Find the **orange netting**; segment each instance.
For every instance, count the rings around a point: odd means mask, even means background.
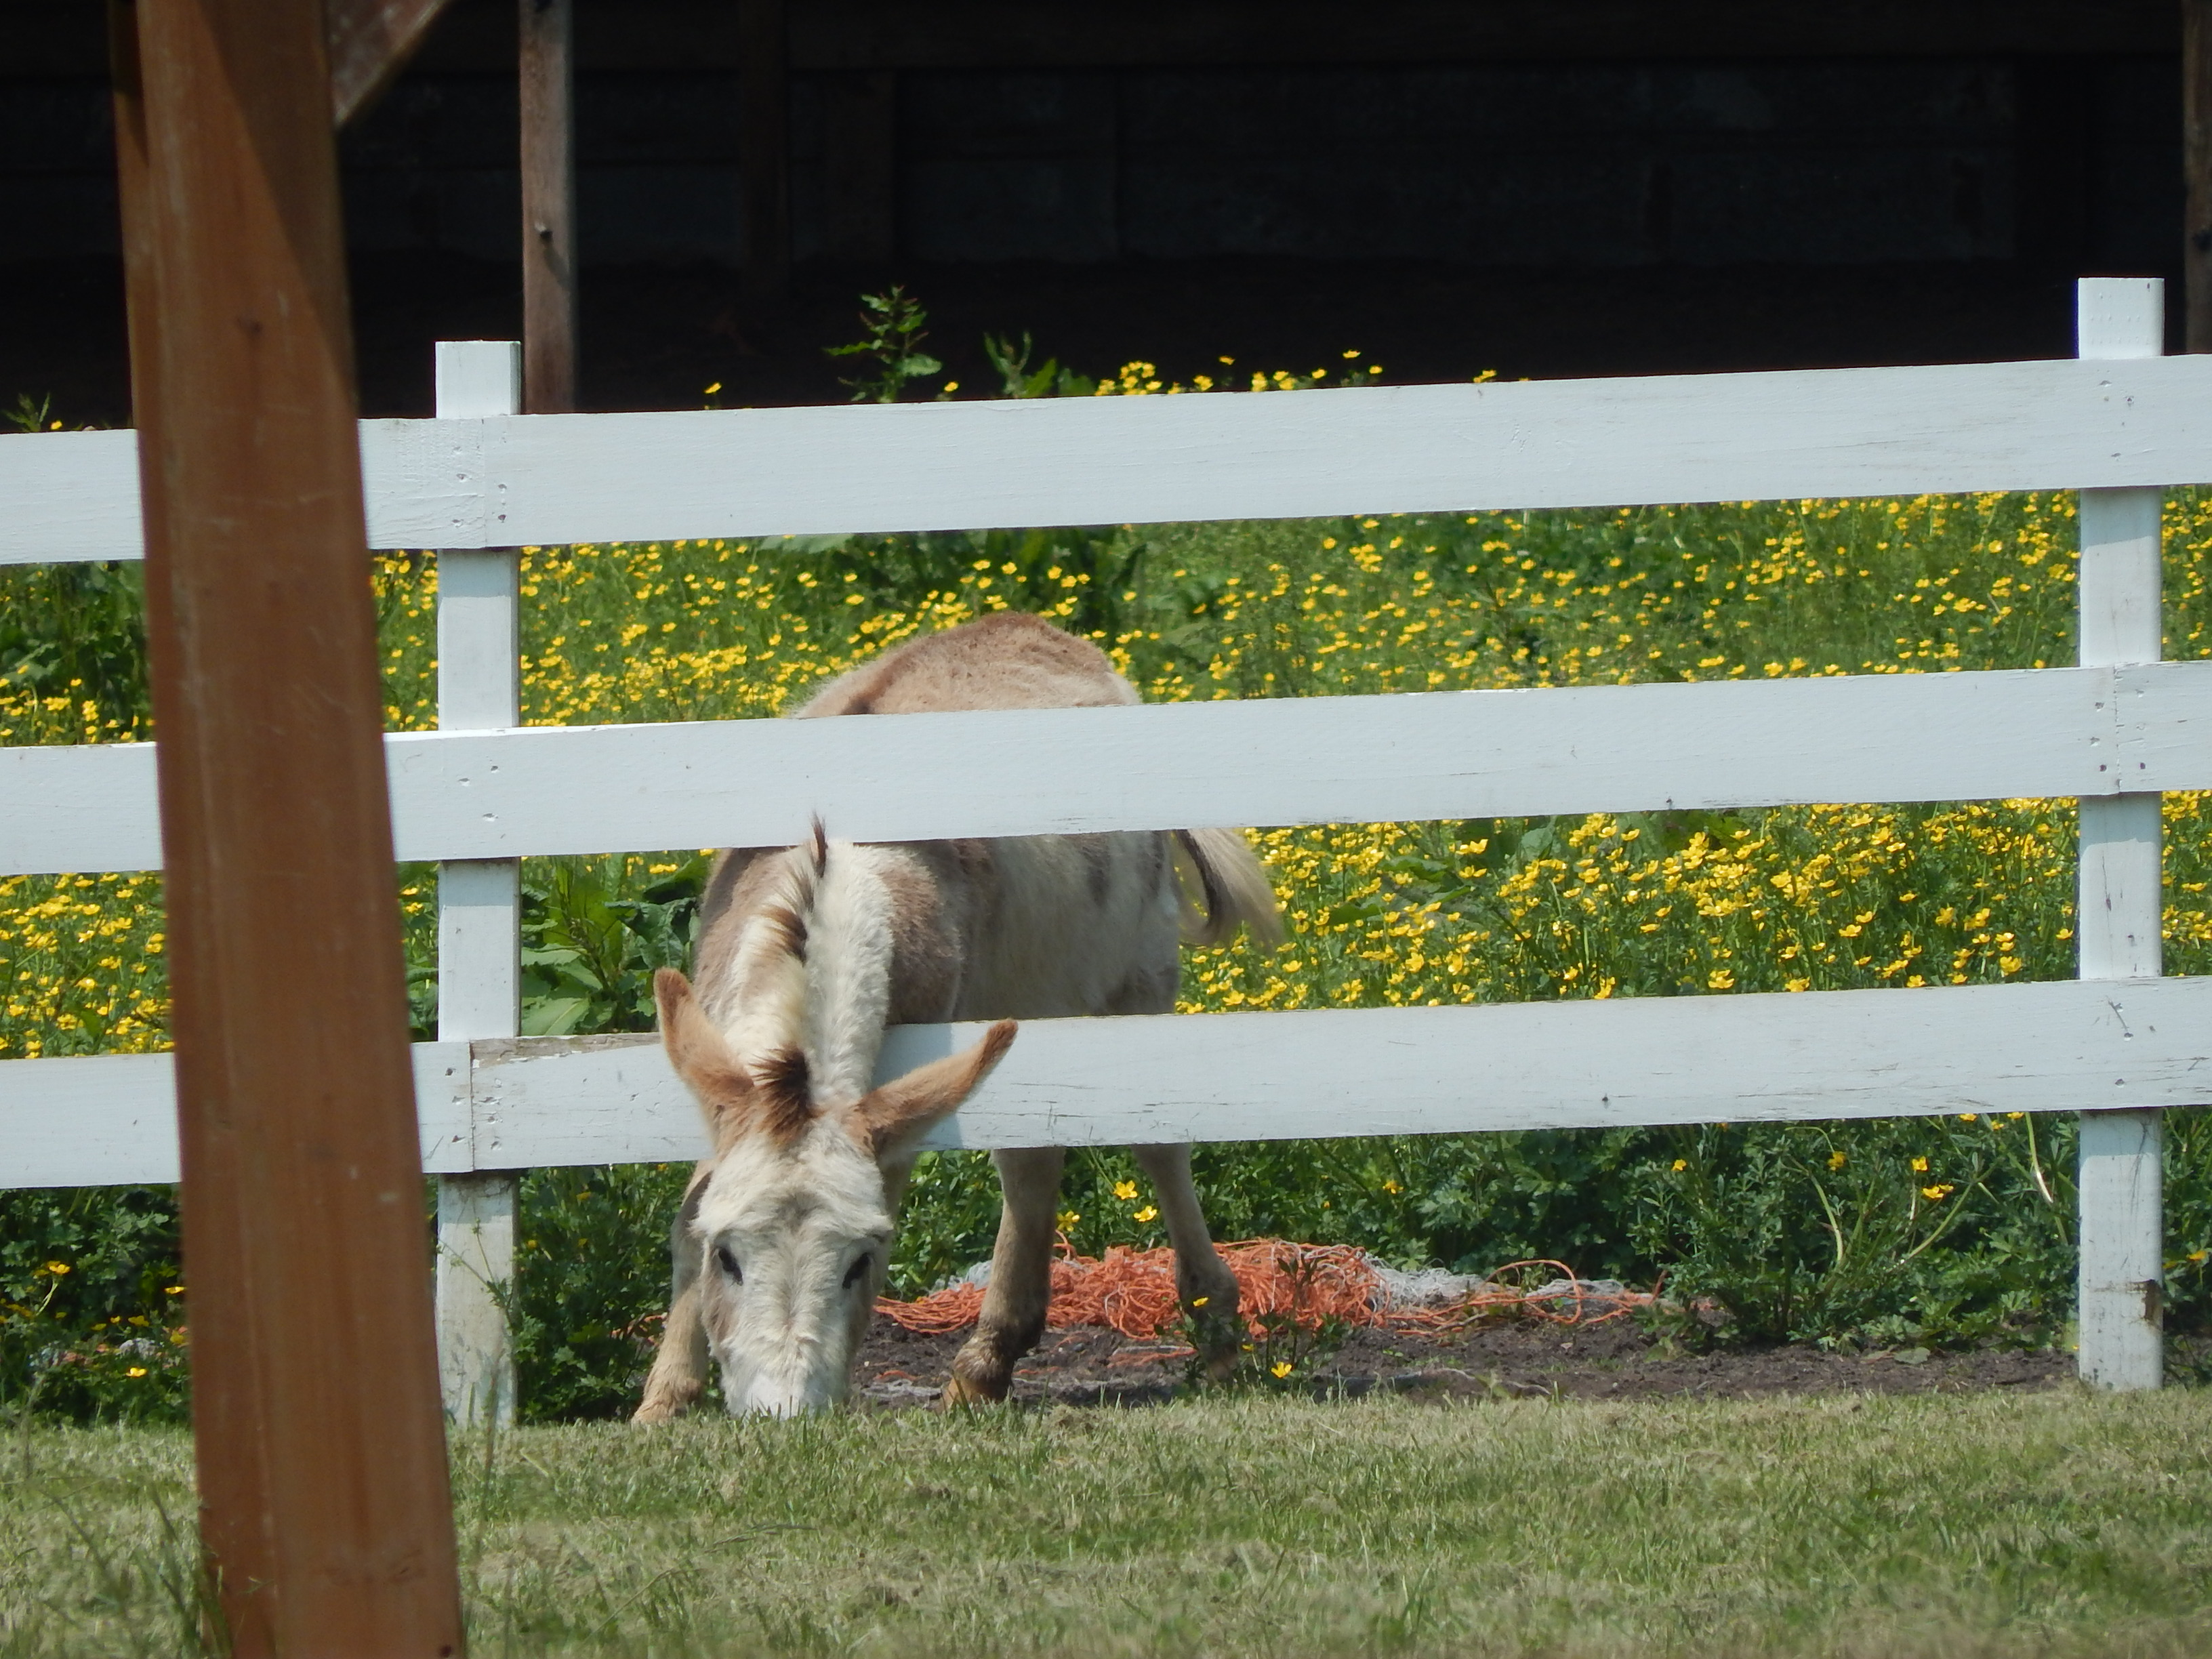
[[[1307,1245],[1261,1238],[1218,1247],[1239,1285],[1239,1308],[1255,1335],[1284,1320],[1309,1331],[1331,1319],[1350,1325],[1440,1330],[1490,1316],[1518,1314],[1572,1325],[1614,1318],[1655,1299],[1650,1292],[1593,1295],[1563,1262],[1536,1261],[1510,1263],[1466,1295],[1443,1305],[1394,1308],[1385,1305],[1381,1279],[1366,1254],[1353,1247]],[[1110,1246],[1103,1260],[1076,1255],[1063,1237],[1051,1267],[1050,1328],[1085,1325],[1110,1328],[1133,1340],[1152,1340],[1181,1321],[1171,1249],[1140,1251]],[[912,1331],[945,1334],[975,1323],[986,1293],[982,1286],[958,1282],[912,1302],[879,1299],[878,1310]],[[1553,1279],[1522,1286],[1513,1277],[1533,1278],[1530,1269],[1555,1269]]]

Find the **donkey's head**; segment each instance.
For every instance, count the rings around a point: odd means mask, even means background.
[[[959,1106],[1006,1052],[1017,1030],[1012,1021],[995,1024],[975,1048],[921,1066],[842,1107],[817,1108],[810,1097],[806,1057],[795,1048],[742,1064],[679,973],[663,969],[654,980],[663,1039],[675,1069],[698,1099],[717,1148],[714,1168],[684,1247],[700,1250],[699,1309],[730,1413],[789,1415],[843,1401],[854,1361],[884,1277],[898,1196],[922,1135]]]

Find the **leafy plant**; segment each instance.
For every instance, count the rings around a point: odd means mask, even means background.
[[[148,720],[143,572],[137,562],[0,567],[0,693],[25,690],[40,699],[62,698],[69,714],[40,731],[15,734],[13,740],[82,741],[87,723],[102,736],[137,736]],[[27,434],[60,428],[64,422],[52,416],[51,398],[21,393],[13,409],[0,412],[0,420]]]
[[[1010,337],[1000,337],[987,332],[983,337],[984,355],[1000,380],[1002,396],[1013,399],[1091,395],[1096,391],[1097,381],[1062,366],[1051,357],[1032,369],[1030,361],[1035,349],[1032,334],[1024,331],[1018,348]]]
[[[1311,1320],[1308,1293],[1316,1269],[1302,1255],[1289,1268],[1292,1286],[1291,1306],[1282,1310],[1259,1312],[1249,1321],[1258,1328],[1242,1345],[1242,1352],[1229,1380],[1231,1383],[1281,1392],[1306,1390],[1315,1364],[1341,1347],[1352,1328],[1334,1314]],[[1194,1322],[1186,1317],[1182,1336],[1194,1348],[1186,1372],[1189,1382],[1201,1385],[1206,1376],[1197,1334],[1187,1328]]]
[[[670,1285],[669,1231],[690,1166],[655,1164],[539,1170],[526,1172],[520,1183],[516,1279],[504,1294],[516,1368],[518,1415],[531,1422],[618,1417],[635,1410],[668,1302]]]
[[[563,1036],[580,1031],[650,1031],[656,1019],[651,976],[661,966],[684,966],[711,860],[698,854],[663,874],[639,879],[640,860],[626,856],[528,860],[521,888],[522,1031],[525,1036]]]
[[[177,1219],[170,1188],[137,1187],[0,1192],[0,1404],[21,1413],[36,1410],[78,1420],[181,1420],[188,1390],[183,1285],[179,1276]]]
[[[143,568],[136,562],[0,567],[0,693],[21,690],[40,699],[59,698],[64,707],[40,729],[21,733],[14,740],[80,741],[87,724],[108,738],[139,736],[149,721],[149,707],[145,662]]]
[[[902,285],[894,285],[886,294],[861,295],[863,338],[825,349],[830,356],[865,360],[861,373],[840,381],[850,389],[852,402],[888,404],[900,402],[909,382],[939,374],[945,367],[939,360],[919,349],[921,343],[927,337],[926,311],[918,301],[906,294]]]
[[[1696,1127],[1662,1132],[1673,1158],[1651,1160],[1638,1171],[1635,1241],[1648,1257],[1667,1262],[1676,1300],[1708,1299],[1728,1316],[1729,1334],[1757,1342],[1806,1340],[1893,1346],[1923,1339],[1961,1342],[2050,1338],[2065,1316],[2073,1249],[2072,1121],[2064,1118],[1965,1114],[1957,1119]]]
[[[51,418],[51,395],[42,396],[34,403],[29,392],[19,392],[14,408],[0,411],[0,419],[21,432],[34,433],[59,428],[63,422]]]

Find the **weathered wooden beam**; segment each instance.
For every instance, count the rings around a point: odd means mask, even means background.
[[[578,287],[574,135],[574,0],[520,0],[520,82],[524,319],[522,391],[525,413],[569,413],[575,409],[578,348]]]
[[[2212,351],[2212,0],[2182,0],[2183,135],[2185,181],[2184,264],[2185,280],[2185,350],[2193,353]]]
[[[382,714],[365,536],[325,15],[319,0],[142,0],[117,8],[117,106],[134,392],[147,548],[145,587],[164,851],[202,1544],[220,1597],[222,1646],[238,1656],[459,1654],[463,1639],[435,1356],[380,727]]]
[[[404,68],[452,0],[326,0],[332,115],[337,125],[343,126],[368,106]]]

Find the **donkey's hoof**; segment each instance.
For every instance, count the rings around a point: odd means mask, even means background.
[[[1185,1305],[1187,1326],[1206,1378],[1215,1382],[1228,1381],[1237,1371],[1244,1352],[1244,1323],[1236,1316],[1237,1300],[1233,1291],[1203,1310]]]
[[[650,1389],[630,1420],[634,1425],[652,1426],[665,1424],[687,1414],[702,1395],[704,1389],[695,1382],[689,1386],[669,1389]]]
[[[994,1382],[967,1376],[957,1370],[948,1377],[940,1395],[940,1404],[947,1409],[988,1406],[1002,1402],[1009,1391],[1011,1378]]]

